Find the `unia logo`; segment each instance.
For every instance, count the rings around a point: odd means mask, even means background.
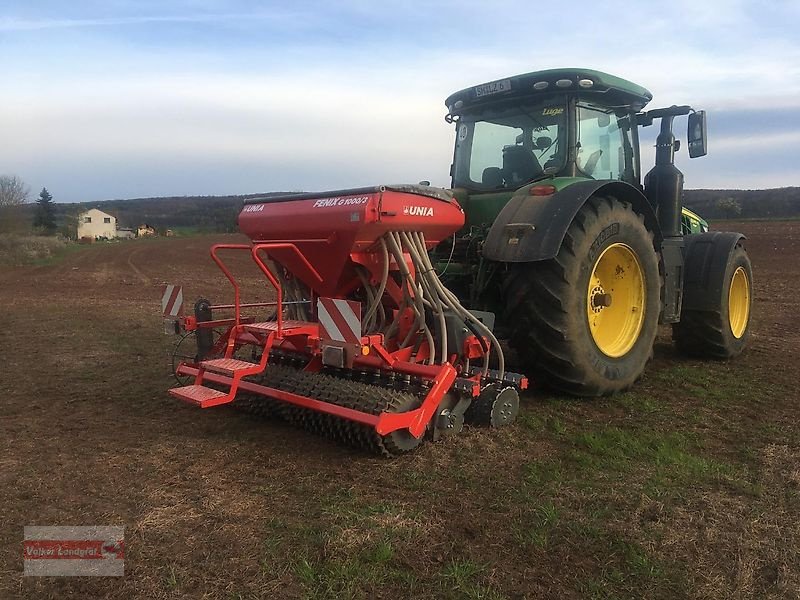
[[[432,207],[422,206],[403,206],[403,214],[409,216],[434,217],[434,211]]]

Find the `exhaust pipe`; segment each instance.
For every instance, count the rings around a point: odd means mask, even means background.
[[[674,117],[691,113],[691,106],[673,106],[668,108],[649,111],[643,116],[651,123],[653,118],[661,118],[661,129],[656,141],[656,157],[654,166],[645,177],[644,182],[645,194],[656,212],[663,236],[668,238],[681,236],[682,195],[684,182],[684,175],[674,164],[675,151],[680,147],[672,130]]]

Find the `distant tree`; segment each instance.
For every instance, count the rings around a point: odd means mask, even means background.
[[[58,228],[58,232],[61,237],[69,239],[77,239],[78,213],[74,210],[62,214],[60,220],[61,224]]]
[[[735,218],[741,215],[742,211],[741,205],[734,197],[727,197],[725,198],[721,198],[717,200],[716,207],[723,213],[726,218]]]
[[[24,220],[23,218],[22,207],[27,201],[29,193],[29,189],[19,177],[15,175],[0,175],[0,233],[16,232],[22,230]]]
[[[53,200],[51,194],[43,187],[38,197],[33,226],[46,235],[53,235],[56,231],[56,227],[55,212],[53,204]]]

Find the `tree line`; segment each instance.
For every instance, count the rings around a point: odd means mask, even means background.
[[[184,227],[213,232],[237,232],[236,219],[245,199],[278,195],[287,192],[272,192],[270,193],[232,196],[198,196],[164,197],[106,201],[101,203],[85,203],[78,205],[56,205],[59,214],[74,213],[78,206],[81,210],[96,207],[112,214],[122,223],[133,225],[146,222],[159,229]],[[684,190],[684,204],[707,219],[764,218],[780,219],[800,217],[800,186],[762,190]]]
[[[773,219],[800,218],[800,187],[785,187],[762,190],[720,190],[708,189],[688,190],[684,191],[684,201],[685,205],[707,219],[756,219],[760,218]]]
[[[56,203],[47,188],[43,188],[34,202],[30,202],[30,189],[17,175],[0,175],[0,233],[36,233],[42,235],[60,234],[64,237],[75,238],[78,215],[91,208],[98,208],[116,217],[119,226],[133,228],[145,223],[159,230],[174,229],[213,232],[237,232],[237,215],[245,199],[278,195],[287,192],[274,192],[244,195],[159,197],[77,203]],[[721,190],[701,189],[684,191],[684,204],[707,220],[745,218],[800,218],[800,186],[763,190]]]
[[[155,227],[158,231],[183,228],[187,230],[224,233],[237,231],[237,217],[245,198],[266,197],[286,192],[273,192],[262,194],[219,196],[194,196],[145,198],[76,203],[56,203],[47,188],[43,188],[35,202],[30,202],[32,192],[22,179],[15,175],[0,175],[0,233],[10,233],[48,235],[58,234],[67,238],[75,238],[77,234],[78,215],[92,208],[97,208],[116,217],[118,226],[133,228],[145,224]]]

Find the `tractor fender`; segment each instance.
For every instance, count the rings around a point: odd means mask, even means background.
[[[725,275],[729,256],[739,242],[747,237],[740,233],[712,231],[684,236],[685,246],[684,275],[684,285],[682,306],[683,310],[713,311],[719,309],[720,299],[724,293]]]
[[[657,219],[652,207],[642,192],[628,183],[590,180],[575,183],[549,196],[534,196],[529,193],[532,186],[523,187],[513,196],[500,212],[490,229],[483,246],[483,256],[489,260],[516,263],[544,260],[556,257],[566,233],[575,216],[587,200],[593,196],[612,196],[621,201],[632,204],[634,211],[643,215],[647,228],[654,232],[657,244],[661,239]],[[544,181],[533,185],[544,185]]]

